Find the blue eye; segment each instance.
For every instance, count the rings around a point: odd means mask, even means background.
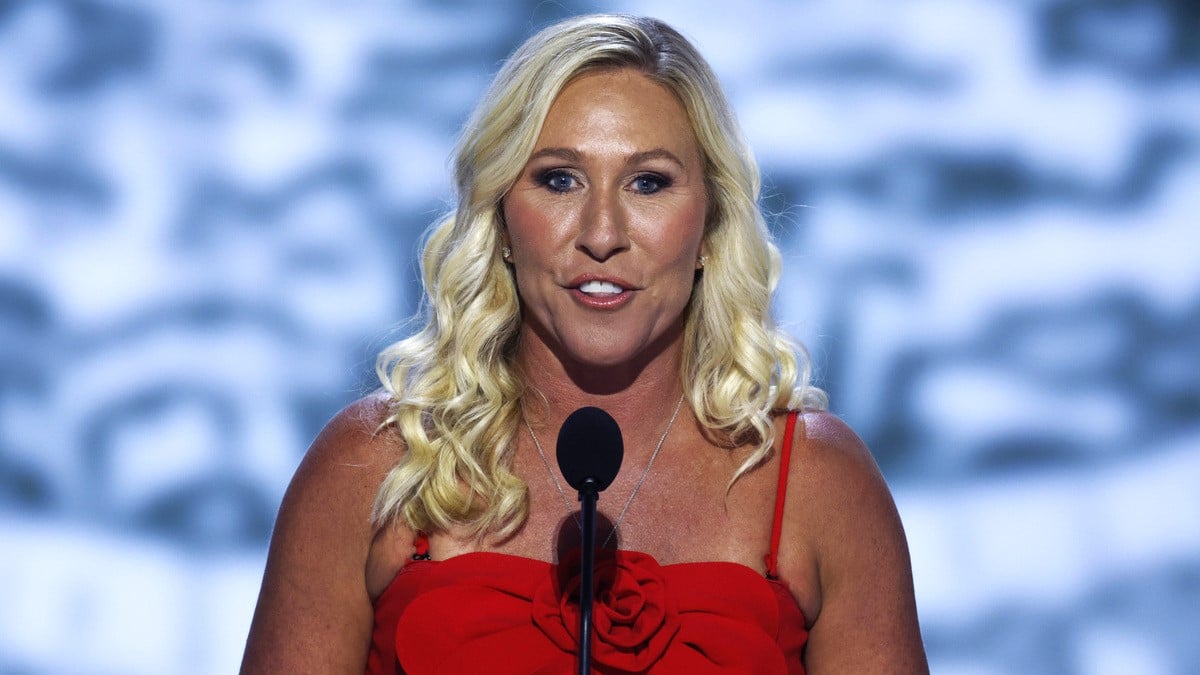
[[[634,178],[632,186],[635,191],[641,194],[652,194],[664,189],[670,185],[670,180],[663,176],[656,174],[643,174]]]
[[[576,187],[576,181],[575,177],[563,170],[551,170],[543,173],[538,177],[538,181],[552,191],[557,192],[566,192]]]

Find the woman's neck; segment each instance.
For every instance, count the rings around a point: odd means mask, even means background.
[[[524,335],[516,359],[528,389],[524,399],[524,414],[536,430],[556,434],[565,418],[580,407],[591,406],[603,409],[615,419],[627,439],[642,439],[661,434],[663,424],[671,415],[683,393],[681,378],[682,338],[678,336],[636,361],[625,364],[599,366],[574,362],[563,358],[535,336]]]

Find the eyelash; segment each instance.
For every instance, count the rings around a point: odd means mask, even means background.
[[[652,181],[658,184],[654,190],[648,192],[640,190],[638,191],[643,194],[653,194],[670,187],[672,183],[671,179],[663,175],[655,173],[643,173],[634,177],[633,182],[636,184],[642,181]]]
[[[563,193],[568,192],[570,188],[563,188],[555,187],[553,181],[560,178],[567,178],[571,180],[575,183],[578,183],[577,178],[569,172],[563,169],[550,169],[539,173],[537,177],[537,182],[555,193]]]
[[[555,187],[554,183],[556,179],[567,178],[578,184],[578,179],[571,173],[564,169],[555,168],[543,171],[536,176],[537,183],[556,193],[564,193],[570,191],[574,185],[570,187]],[[656,173],[649,172],[636,175],[630,182],[634,185],[647,181],[654,182],[657,186],[649,190],[641,189],[635,189],[637,193],[647,195],[656,193],[671,186],[672,182],[669,177]]]

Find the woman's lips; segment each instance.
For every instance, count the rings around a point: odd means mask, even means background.
[[[595,295],[590,295],[577,288],[574,288],[570,290],[577,302],[587,307],[595,309],[616,309],[632,299],[633,295],[633,291],[625,290],[617,294]]]
[[[592,296],[603,295],[614,295],[622,292],[626,289],[612,282],[601,280],[590,280],[580,285],[578,290]]]
[[[634,289],[624,280],[593,277],[581,277],[573,281],[569,288],[572,294],[579,303],[589,308],[602,309],[615,309],[632,299]]]

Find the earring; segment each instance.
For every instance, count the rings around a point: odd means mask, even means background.
[[[706,256],[704,255],[699,255],[698,258],[698,265],[700,269],[703,269],[705,265],[706,260]]]
[[[505,261],[511,261],[511,250],[508,246],[504,246],[501,251],[502,257]]]

